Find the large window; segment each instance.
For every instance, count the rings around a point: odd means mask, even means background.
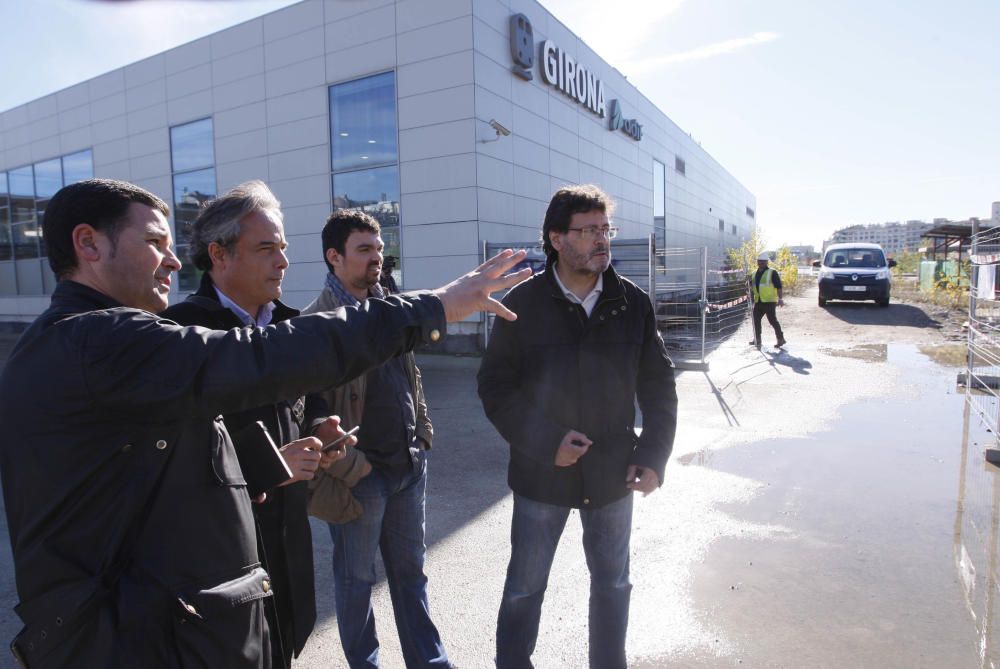
[[[665,217],[666,203],[665,164],[653,159],[653,222],[656,250],[661,251],[665,248],[666,228]],[[665,261],[665,256],[657,254],[661,267]]]
[[[332,86],[330,90],[331,156],[333,210],[359,209],[373,216],[381,226],[386,256],[395,256],[398,262],[393,274],[397,284],[403,285],[402,265],[400,261],[400,206],[395,77],[393,71]]]
[[[214,163],[214,139],[212,118],[208,118],[174,127],[170,129],[173,182],[173,206],[177,254],[184,264],[179,274],[179,289],[186,292],[196,290],[200,275],[189,258],[192,225],[203,203],[217,196],[217,190]]]
[[[49,200],[62,186],[93,177],[92,151],[88,149],[80,152],[40,162],[0,173],[0,295],[33,295],[52,294],[57,280],[48,265],[42,229],[45,210]]]

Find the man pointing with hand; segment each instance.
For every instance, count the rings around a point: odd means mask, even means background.
[[[273,595],[270,577],[260,565],[247,486],[221,414],[247,410],[345,382],[424,341],[441,339],[446,325],[484,308],[509,319],[515,316],[489,296],[524,279],[527,273],[504,274],[525,255],[506,251],[439,290],[367,301],[363,308],[344,308],[260,327],[248,326],[223,331],[179,325],[155,315],[166,307],[172,274],[182,267],[173,250],[168,207],[160,198],[130,183],[95,178],[62,188],[48,203],[43,225],[49,261],[58,281],[49,308],[23,333],[0,376],[0,470],[19,600],[16,610],[25,627],[11,645],[22,666],[144,667],[191,666],[266,669],[271,666],[270,636],[262,604]]]

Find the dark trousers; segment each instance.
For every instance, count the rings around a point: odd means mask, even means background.
[[[769,323],[773,329],[778,341],[784,340],[782,329],[777,319],[776,314],[777,303],[771,302],[758,302],[754,304],[753,313],[754,337],[757,344],[761,344],[761,336],[762,320],[765,315]]]
[[[511,533],[511,554],[498,618],[496,640],[496,669],[534,669],[530,657],[534,651],[538,634],[542,606],[551,567],[560,538],[570,514],[570,508],[534,501],[515,493]],[[627,666],[625,643],[632,585],[629,580],[629,544],[632,519],[633,497],[631,492],[622,499],[597,509],[579,510],[583,531],[583,549],[590,575],[589,626],[589,669],[623,669]]]

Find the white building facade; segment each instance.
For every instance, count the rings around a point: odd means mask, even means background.
[[[906,252],[915,252],[921,245],[921,238],[934,224],[916,220],[912,220],[904,223],[895,222],[865,225],[853,225],[836,231],[823,247],[833,243],[863,242],[879,244],[887,254],[894,255]]]
[[[536,241],[551,193],[565,184],[595,183],[618,203],[613,222],[627,239],[655,234],[658,247],[708,247],[713,266],[752,234],[756,215],[755,197],[621,75],[538,3],[530,0],[307,0],[113,71],[0,114],[0,322],[28,322],[45,308],[55,282],[47,265],[40,223],[47,199],[61,186],[92,175],[127,180],[153,191],[170,204],[179,254],[184,261],[189,224],[201,202],[251,178],[265,180],[282,202],[291,265],[286,273],[284,301],[301,308],[319,293],[325,272],[319,233],[334,207],[362,207],[381,221],[388,254],[399,257],[397,280],[406,289],[434,287],[477,265],[484,242]],[[197,278],[190,264],[175,285],[174,302],[194,289]],[[470,320],[455,331],[475,334],[480,325]]]

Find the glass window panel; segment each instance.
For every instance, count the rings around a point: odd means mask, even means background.
[[[5,206],[7,202],[8,193],[7,182],[7,176],[6,172],[0,172],[0,206]]]
[[[171,128],[171,141],[172,165],[175,172],[208,167],[214,165],[214,144],[212,118],[202,120]]]
[[[175,242],[180,243],[185,243],[189,241],[191,236],[191,225],[196,217],[203,203],[210,199],[216,197],[216,184],[214,167],[203,170],[174,175],[174,184],[173,203],[175,223]]]
[[[45,209],[49,199],[44,200],[36,200],[36,218],[37,228],[39,232],[38,238],[39,240],[39,252],[41,257],[47,257],[47,252],[44,240],[44,233],[43,222]]]
[[[332,86],[330,90],[332,161],[334,171],[397,162],[397,150],[395,81],[393,72],[387,73]]]
[[[53,293],[57,283],[57,280],[48,262],[46,261],[41,262],[42,279],[43,293],[50,296]]]
[[[188,259],[188,243],[190,242],[192,225],[203,203],[217,195],[215,168],[208,169],[174,175],[173,208],[174,212],[176,252],[183,264],[178,276],[178,286],[181,291],[196,291],[201,274]]]
[[[391,255],[397,257],[397,271],[393,275],[402,286],[399,221],[400,219],[399,170],[397,165],[379,168],[334,174],[333,178],[334,210],[349,209],[359,209],[374,217],[380,223],[382,240],[385,244],[384,255]]]
[[[397,165],[387,167],[336,174],[333,176],[334,210],[347,209],[359,209],[375,217],[382,227],[395,227],[399,225],[399,171]]]
[[[35,195],[39,198],[49,198],[53,195],[63,186],[61,160],[58,158],[47,161],[36,163],[34,168]]]
[[[62,157],[63,171],[63,182],[65,186],[83,180],[93,178],[93,166],[92,151],[89,149]]]
[[[665,165],[659,161],[653,160],[653,207],[654,217],[665,217]]]
[[[10,205],[10,216],[12,223],[24,223],[35,222],[36,211],[34,197],[17,196],[11,198]]]
[[[37,224],[33,222],[12,225],[12,238],[15,256],[18,259],[39,258],[39,247],[38,242],[40,234]]]
[[[8,174],[11,197],[23,197],[34,198],[34,183],[32,166],[29,165],[18,169],[10,170]]]

